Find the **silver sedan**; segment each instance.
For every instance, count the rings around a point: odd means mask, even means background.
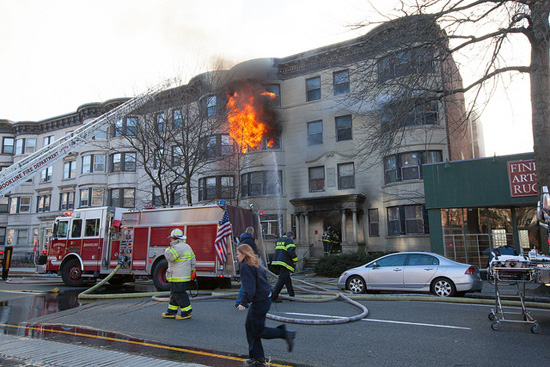
[[[364,265],[345,271],[338,279],[338,288],[349,290],[354,293],[364,293],[371,290],[429,292],[442,297],[452,296],[469,292],[480,292],[483,284],[479,274],[479,269],[475,266],[456,262],[434,253],[422,252],[402,252],[383,256]]]

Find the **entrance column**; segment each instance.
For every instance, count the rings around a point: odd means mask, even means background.
[[[305,221],[304,227],[306,244],[309,245],[310,241],[309,240],[309,217],[307,211],[304,215],[304,223]]]
[[[357,209],[352,209],[352,219],[353,231],[353,235],[354,243],[356,244],[358,243],[357,230]]]
[[[301,214],[299,213],[295,213],[296,221],[296,238],[297,242],[300,242],[301,236],[301,224],[300,226]]]
[[[341,243],[343,243],[347,242],[346,235],[346,217],[345,210],[342,210],[341,213]]]

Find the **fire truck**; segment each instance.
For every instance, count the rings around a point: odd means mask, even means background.
[[[166,279],[167,261],[164,256],[164,251],[170,244],[169,234],[175,228],[180,228],[187,237],[187,243],[192,247],[197,261],[196,270],[199,281],[213,280],[220,287],[230,286],[231,279],[238,277],[235,251],[236,241],[232,238],[237,238],[249,226],[260,228],[259,217],[252,210],[234,206],[208,205],[204,206],[180,207],[132,211],[124,208],[104,207],[80,209],[57,218],[54,222],[52,239],[48,249],[46,271],[60,274],[65,284],[71,286],[82,286],[86,279],[106,278],[120,263],[121,266],[114,276],[109,279],[110,284],[118,285],[140,278],[152,278],[155,287],[161,291],[169,290],[169,285]],[[221,263],[214,246],[220,221],[227,209],[232,232],[227,238],[227,261]],[[263,242],[261,236],[257,240],[258,247],[265,257]]]

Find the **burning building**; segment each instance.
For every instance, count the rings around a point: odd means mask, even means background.
[[[460,84],[460,77],[451,59],[443,57],[429,59],[429,54],[438,50],[406,46],[398,35],[415,31],[426,32],[425,37],[438,37],[438,30],[423,27],[423,18],[386,23],[358,38],[279,59],[269,58],[245,61],[228,70],[219,70],[197,75],[187,85],[164,92],[164,96],[118,122],[92,145],[88,145],[52,168],[58,170],[70,169],[67,177],[47,175],[40,182],[23,185],[11,194],[13,203],[36,200],[36,204],[28,203],[28,218],[7,217],[3,226],[17,243],[18,231],[31,230],[27,238],[37,237],[39,243],[45,243],[54,217],[68,208],[102,205],[115,205],[138,208],[217,202],[221,200],[263,211],[262,228],[267,239],[274,239],[290,229],[296,233],[299,256],[322,256],[322,233],[329,226],[336,230],[344,251],[430,250],[429,231],[424,203],[422,164],[472,158],[472,146],[467,121],[463,120],[464,108],[463,96],[430,99],[418,95],[419,85],[410,84],[416,92],[408,94],[396,87],[405,80],[409,83],[425,83],[439,86]],[[34,123],[13,123],[14,129],[5,136],[16,141],[32,138],[39,142],[50,136],[62,136],[76,124],[81,124],[109,110],[108,103],[83,105],[76,113]],[[141,133],[143,146],[129,144],[125,137],[139,141]],[[399,96],[407,103],[397,104],[392,96]],[[147,174],[148,167],[158,174]]]

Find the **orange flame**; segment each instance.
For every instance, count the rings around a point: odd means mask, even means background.
[[[266,92],[256,93],[249,89],[244,89],[233,94],[227,103],[228,119],[230,126],[229,136],[238,144],[242,153],[246,153],[248,149],[256,149],[260,146],[263,136],[268,130],[265,121],[262,121],[261,101],[261,97],[266,97],[273,100],[277,97],[274,93]]]

